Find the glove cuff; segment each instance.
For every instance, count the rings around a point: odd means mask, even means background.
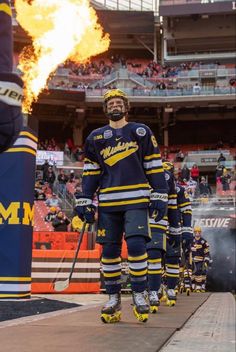
[[[164,202],[168,202],[168,194],[166,193],[152,192],[150,196],[150,200],[152,201],[156,201],[159,200]]]
[[[23,88],[23,82],[20,77],[14,74],[8,73],[0,73],[0,90],[6,93],[0,95],[0,100],[8,105],[13,106],[21,107],[21,105],[23,97],[23,91],[22,86]]]
[[[88,198],[77,198],[79,199],[75,199],[75,204],[76,208],[78,206],[85,206],[92,205],[92,200]]]
[[[186,232],[192,234],[193,234],[193,232],[192,227],[182,227],[182,233]]]
[[[170,228],[167,230],[169,230],[169,234],[174,236],[178,236],[181,235],[181,228],[180,227],[176,228],[172,227],[168,227]]]

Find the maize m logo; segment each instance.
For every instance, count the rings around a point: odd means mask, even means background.
[[[5,224],[12,225],[24,225],[33,226],[34,208],[34,206],[31,207],[30,203],[26,202],[11,202],[8,206],[4,206],[0,201],[0,227]]]

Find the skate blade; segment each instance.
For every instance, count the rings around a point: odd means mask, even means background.
[[[133,307],[133,311],[135,316],[137,320],[144,323],[147,322],[148,318],[148,313],[145,313],[141,314],[137,312],[136,307]]]
[[[155,314],[158,312],[159,307],[157,306],[150,306],[150,313]]]
[[[174,300],[168,300],[166,301],[167,305],[167,306],[172,307],[176,305],[176,301]]]
[[[121,319],[121,312],[119,311],[113,314],[109,314],[103,313],[101,315],[101,319],[103,323],[115,323],[120,321]]]

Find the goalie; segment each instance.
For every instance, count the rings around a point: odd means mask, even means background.
[[[0,77],[0,153],[1,153],[11,147],[17,138],[22,128],[23,120],[21,112],[22,91],[23,83],[21,79],[17,75],[12,73],[13,67],[13,54],[12,31],[12,14],[10,5],[8,0],[0,0]]]

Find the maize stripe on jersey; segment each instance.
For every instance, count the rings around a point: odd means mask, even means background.
[[[151,174],[164,172],[163,168],[159,168],[161,169],[155,169],[144,172],[147,174]]]
[[[111,206],[115,206],[131,204],[145,203],[149,203],[149,198],[142,198],[144,199],[139,199],[126,201],[110,202],[104,203],[100,202],[99,205],[101,207]]]
[[[161,155],[159,154],[154,154],[146,156],[144,158],[145,162],[147,160],[149,160],[157,158],[161,158]]]
[[[32,280],[31,277],[0,277],[0,281],[14,281],[12,282],[17,281],[27,281],[25,282],[29,281],[30,282]]]
[[[92,172],[87,171],[85,172],[83,172],[82,176],[84,176],[97,175],[101,174],[101,171],[90,171]]]
[[[27,131],[22,131],[18,134],[21,136],[25,136],[30,138],[36,142],[38,142],[38,138],[29,132]]]
[[[33,149],[27,148],[10,148],[4,152],[10,153],[8,152],[12,153],[13,151],[13,153],[18,152],[22,152],[31,154],[35,156],[36,155],[36,151],[31,150]]]

